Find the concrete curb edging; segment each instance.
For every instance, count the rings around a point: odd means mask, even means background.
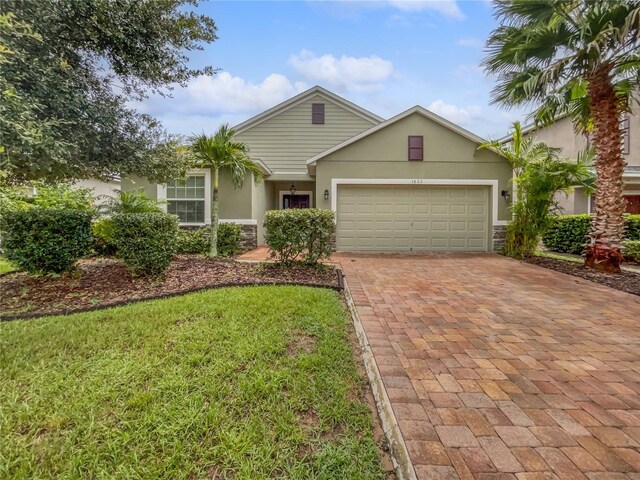
[[[386,392],[381,376],[367,337],[361,322],[346,280],[342,275],[345,297],[362,352],[363,362],[365,367],[385,436],[387,440],[397,480],[417,480],[416,474],[389,399]]]

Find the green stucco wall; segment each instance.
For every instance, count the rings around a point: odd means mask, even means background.
[[[325,201],[323,195],[325,189],[331,190],[331,179],[336,178],[407,179],[474,179],[499,180],[498,190],[511,190],[512,169],[505,159],[490,151],[485,150],[477,151],[477,144],[444,126],[417,113],[403,119],[319,160],[316,169],[316,205],[320,208],[331,208],[331,199]],[[424,135],[424,161],[408,161],[408,135]],[[509,220],[508,204],[499,197],[498,206],[498,220]]]

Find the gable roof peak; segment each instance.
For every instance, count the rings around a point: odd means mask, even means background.
[[[308,166],[313,166],[320,159],[330,154],[362,139],[399,121],[409,116],[417,113],[449,129],[463,137],[477,144],[481,144],[486,142],[486,140],[419,105],[416,105],[387,120],[380,123],[363,132],[308,159],[306,162]]]
[[[385,120],[383,118],[330,91],[319,85],[316,85],[286,100],[263,112],[250,118],[234,127],[236,135],[241,133],[307,100],[314,95],[320,94],[350,111],[369,121],[373,126]]]

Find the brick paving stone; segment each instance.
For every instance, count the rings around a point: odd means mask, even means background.
[[[466,422],[460,413],[458,409],[450,408],[436,408],[436,411],[441,419],[444,425],[454,425],[465,426]]]
[[[603,465],[607,471],[614,472],[626,472],[631,471],[634,469],[619,456],[615,454],[612,450],[597,439],[593,437],[576,437],[577,442]]]
[[[516,478],[519,480],[558,480],[558,476],[553,473],[548,471],[542,472],[521,472],[516,474]]]
[[[633,468],[634,471],[640,472],[640,453],[636,449],[626,448],[614,448],[612,451],[619,457]]]
[[[543,426],[541,427],[531,427],[530,430],[541,442],[545,447],[558,447],[577,446],[578,444],[574,438],[559,427],[548,426],[548,427]]]
[[[398,424],[402,432],[404,440],[408,440],[437,441],[438,439],[435,429],[430,421],[418,421],[405,419],[403,420],[398,420]]]
[[[448,447],[474,447],[479,446],[475,436],[468,427],[455,425],[455,426],[440,425],[435,427],[437,434],[444,445]]]
[[[549,466],[535,450],[534,448],[528,447],[517,447],[510,450],[527,472],[545,471],[550,470]]]
[[[639,447],[638,443],[623,432],[623,430],[611,427],[589,427],[589,429],[593,435],[606,445],[610,447]]]
[[[460,408],[459,412],[474,435],[479,436],[495,435],[495,431],[484,415],[479,410],[471,408]]]
[[[521,408],[517,406],[514,402],[497,402],[496,404],[500,409],[514,425],[521,426],[533,426],[534,422],[523,412]]]
[[[630,319],[640,317],[640,298],[559,273],[490,254],[424,254],[399,255],[335,253],[331,259],[342,267],[401,431],[414,460],[417,479],[529,480],[587,478],[597,480],[640,480],[640,323]]]
[[[497,437],[479,437],[478,441],[500,473],[501,472],[511,472],[513,473],[523,471],[525,470],[508,447]]]
[[[416,474],[420,479],[439,480],[459,480],[456,472],[454,468],[450,466],[428,465],[415,465]]]
[[[457,395],[462,402],[463,402],[466,407],[475,408],[491,408],[496,406],[493,400],[483,393],[461,393]]]
[[[544,447],[539,447],[537,451],[558,477],[564,480],[583,480],[587,478],[585,476],[580,470],[562,451],[556,448]]]
[[[560,449],[571,461],[583,471],[603,471],[605,470],[602,464],[597,460],[587,451],[581,447],[564,447]]]
[[[589,435],[589,431],[564,410],[558,410],[550,409],[545,411],[561,428],[571,435],[576,436],[582,436]]]
[[[472,473],[491,472],[496,472],[497,470],[493,463],[483,449],[478,447],[479,448],[461,448],[458,450],[467,466]]]
[[[452,448],[448,448],[447,453],[456,472],[460,480],[474,480],[474,476],[471,470],[470,470],[461,453],[461,449]]]
[[[537,447],[542,445],[540,441],[531,432],[528,428],[517,426],[496,426],[495,429],[496,432],[508,447]]]
[[[407,449],[414,465],[418,464],[435,465],[450,465],[450,460],[442,443],[435,441],[405,441]]]

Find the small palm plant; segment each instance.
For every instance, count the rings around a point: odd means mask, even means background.
[[[159,201],[152,199],[146,194],[141,187],[130,192],[117,189],[114,190],[114,196],[103,195],[98,198],[104,202],[100,208],[103,214],[111,215],[125,213],[146,213],[162,211],[161,207],[165,202]]]
[[[535,106],[534,118],[541,124],[550,123],[560,116],[570,115],[578,132],[591,132],[596,154],[595,168],[597,177],[596,208],[585,260],[586,265],[603,270],[619,271],[624,223],[625,200],[623,194],[623,179],[624,161],[621,148],[621,113],[630,111],[634,94],[640,86],[640,0],[494,0],[495,15],[502,24],[493,31],[487,42],[488,55],[484,63],[487,72],[498,76],[498,82],[493,91],[493,101],[508,107],[531,104]]]
[[[264,176],[262,169],[248,156],[249,149],[244,143],[233,140],[235,131],[226,124],[222,124],[214,135],[207,135],[203,132],[199,135],[195,135],[190,138],[190,146],[191,152],[199,167],[211,169],[213,179],[212,210],[210,244],[210,256],[217,257],[217,238],[219,219],[219,175],[222,170],[228,171],[231,175],[232,181],[236,188],[242,188],[246,175],[251,174],[256,183],[261,182]]]
[[[593,175],[589,169],[592,154],[588,149],[581,153],[576,162],[560,158],[558,149],[549,147],[531,137],[523,137],[520,122],[513,124],[514,131],[510,142],[506,144],[499,142],[487,142],[478,147],[491,149],[503,155],[510,163],[513,169],[514,201],[511,208],[513,216],[507,228],[505,240],[504,254],[518,258],[526,258],[534,255],[541,235],[547,227],[556,205],[554,197],[558,191],[566,190],[576,185],[591,189],[593,185]]]

